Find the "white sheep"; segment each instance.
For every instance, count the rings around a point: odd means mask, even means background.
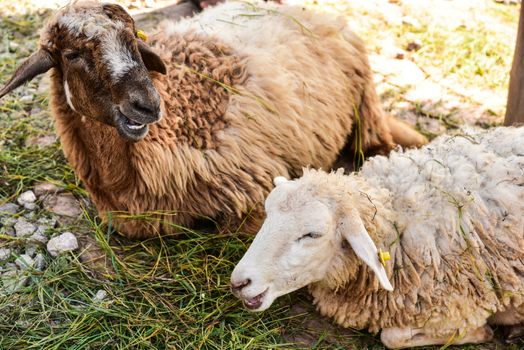
[[[360,173],[346,176],[339,172],[328,174],[322,171],[307,170],[302,177],[292,182],[280,177],[275,179],[276,186],[265,202],[267,218],[248,251],[233,271],[231,283],[233,293],[242,300],[247,308],[257,311],[266,310],[277,297],[307,285],[321,314],[332,317],[339,325],[377,332],[382,329],[381,340],[386,346],[392,348],[444,344],[480,343],[491,340],[493,333],[489,324],[510,325],[524,321],[524,144],[524,128],[501,128],[482,132],[440,137],[422,149],[392,152],[389,158],[381,156],[370,159]],[[391,254],[391,261],[382,263],[376,248]]]

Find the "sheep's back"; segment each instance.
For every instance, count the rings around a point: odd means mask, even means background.
[[[361,175],[372,185],[388,189],[391,193],[391,205],[397,215],[392,219],[399,229],[401,239],[390,247],[393,256],[402,256],[393,262],[395,270],[412,266],[411,276],[407,281],[395,276],[396,306],[411,305],[413,314],[428,315],[430,311],[439,309],[452,322],[469,319],[469,326],[481,325],[487,316],[511,303],[516,306],[521,305],[524,288],[524,215],[524,128],[501,128],[485,131],[471,130],[452,136],[442,136],[420,150],[393,151],[389,158],[377,157],[370,159],[362,169]],[[387,241],[393,242],[398,233],[393,232]],[[463,300],[473,303],[471,307],[462,307]],[[392,316],[390,320],[401,315]]]
[[[246,81],[233,85],[225,116],[228,126],[222,135],[223,140],[241,137],[248,143],[254,144],[270,158],[283,160],[291,171],[291,176],[299,176],[304,165],[327,168],[332,164],[351,132],[353,113],[359,106],[364,85],[370,78],[364,48],[360,40],[347,29],[345,21],[332,16],[315,13],[298,8],[260,4],[254,5],[232,2],[204,11],[201,15],[174,23],[167,22],[163,24],[162,40],[166,42],[177,36],[194,35],[201,39],[223,44],[245,65]]]

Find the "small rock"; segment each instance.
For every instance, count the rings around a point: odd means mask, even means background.
[[[37,220],[37,223],[47,227],[49,228],[53,228],[57,227],[58,222],[56,217],[46,218],[42,217]]]
[[[417,40],[415,41],[409,42],[407,46],[406,45],[406,50],[409,51],[418,51],[422,46],[421,42]]]
[[[29,114],[32,116],[34,116],[38,114],[43,112],[44,111],[40,108],[38,107],[34,107],[30,110]]]
[[[47,228],[47,226],[45,226],[39,225],[35,233],[31,235],[28,239],[29,241],[38,242],[45,244],[48,242],[48,238],[45,232]]]
[[[13,217],[8,217],[4,219],[2,223],[4,227],[12,227],[17,223],[17,219]]]
[[[34,259],[34,266],[37,270],[42,271],[46,266],[45,258],[43,254],[42,253],[38,253]]]
[[[15,52],[19,46],[19,44],[13,41],[8,42],[9,44],[9,51],[11,52]]]
[[[33,224],[29,222],[24,218],[19,218],[17,222],[14,226],[16,235],[18,237],[27,237],[31,235],[36,231],[37,227]]]
[[[108,293],[104,290],[98,290],[96,294],[93,299],[95,301],[101,301],[106,298],[107,294]]]
[[[25,254],[32,258],[34,257],[38,248],[38,246],[34,244],[28,244],[25,249]]]
[[[38,207],[36,203],[25,203],[24,206],[25,209],[32,211],[36,210]]]
[[[13,269],[9,269],[3,273],[0,277],[3,284],[3,290],[1,290],[1,294],[10,294],[14,293],[18,291],[25,286],[28,281],[28,277],[22,275],[17,271],[16,267]]]
[[[58,215],[65,216],[73,218],[78,218],[82,214],[82,210],[78,202],[72,194],[66,193],[47,197],[44,201],[44,208],[48,211]]]
[[[15,236],[15,231],[13,227],[7,226],[3,226],[5,227],[0,228],[0,233],[3,234],[11,236]]]
[[[78,248],[78,243],[76,238],[71,232],[66,232],[58,236],[51,238],[47,244],[47,249],[51,255],[55,257],[59,255],[59,254],[63,252],[72,251]]]
[[[37,197],[39,197],[43,195],[52,194],[56,193],[60,191],[60,188],[56,185],[52,183],[48,182],[43,182],[35,185],[33,189],[34,193]]]
[[[19,206],[13,203],[7,203],[0,205],[0,215],[2,214],[6,214],[13,215],[17,213],[19,209]]]
[[[0,261],[3,261],[7,259],[11,256],[11,249],[7,248],[0,248]]]
[[[26,254],[22,254],[15,260],[15,264],[22,270],[25,270],[32,267],[34,265],[34,261],[30,256]]]
[[[27,95],[23,96],[18,100],[22,103],[31,103],[33,100],[33,96],[31,95]]]
[[[30,221],[34,221],[35,217],[36,217],[36,213],[33,211],[29,211],[23,215],[24,218]]]
[[[27,203],[33,203],[36,201],[36,197],[33,191],[29,190],[25,192],[24,192],[17,198],[17,202],[21,205],[25,205]]]

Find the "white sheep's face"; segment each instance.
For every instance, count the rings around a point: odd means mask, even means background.
[[[303,180],[288,181],[282,178],[275,178],[276,187],[269,195],[265,203],[267,218],[248,250],[233,271],[231,278],[231,289],[234,295],[243,301],[245,307],[253,311],[262,311],[270,307],[276,298],[315,282],[322,281],[333,266],[334,260],[343,249],[343,241],[348,242],[355,254],[374,271],[382,287],[387,290],[393,289],[379,260],[377,248],[367,232],[357,211],[351,208],[341,214],[335,200],[327,195],[320,199],[317,188],[323,183],[313,184]],[[330,174],[318,172],[318,180]]]
[[[270,307],[276,298],[296,290],[309,284],[321,280],[330,266],[333,253],[340,241],[336,234],[336,224],[334,216],[329,207],[320,201],[310,196],[297,196],[301,191],[299,185],[294,182],[288,182],[279,185],[270,193],[265,203],[267,218],[249,249],[234,270],[231,279],[232,292],[243,301],[245,306],[252,311],[262,311]]]

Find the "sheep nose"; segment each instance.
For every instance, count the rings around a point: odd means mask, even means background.
[[[248,278],[237,282],[231,281],[231,290],[233,294],[240,292],[244,287],[246,287],[251,284],[251,279]]]
[[[160,114],[160,104],[159,99],[154,98],[150,99],[138,94],[137,94],[130,97],[130,104],[133,109],[137,112],[142,115],[148,115],[156,117]]]

